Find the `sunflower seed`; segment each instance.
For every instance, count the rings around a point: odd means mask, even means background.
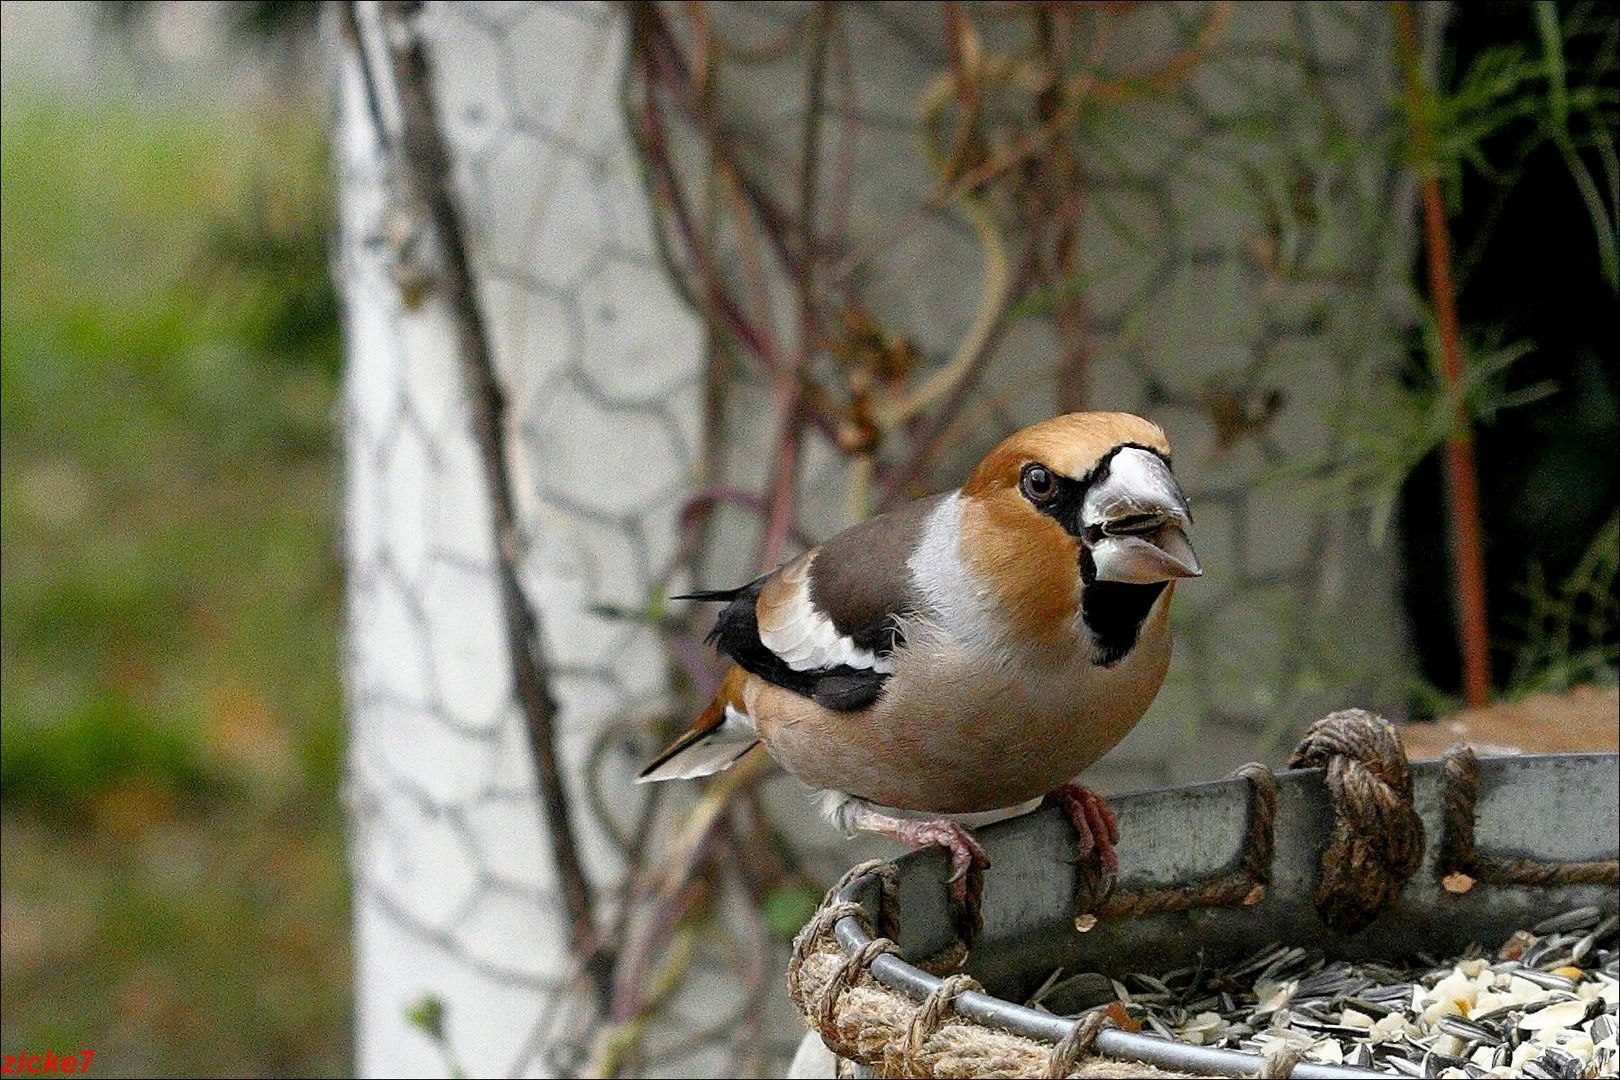
[[[1615,934],[1620,922],[1584,910],[1541,923],[1539,933],[1522,931],[1496,952],[1472,947],[1443,962],[1419,955],[1408,968],[1381,961],[1329,960],[1316,950],[1284,943],[1265,947],[1226,968],[1206,962],[1166,973],[1124,973],[1117,982],[1099,973],[1086,976],[1124,1004],[1145,1035],[1258,1054],[1281,1045],[1305,1051],[1317,1062],[1375,1069],[1401,1076],[1435,1077],[1525,1075],[1555,1078],[1611,1074],[1618,1055],[1603,1042],[1614,1037],[1620,1005],[1613,1004],[1620,965]],[[1057,995],[1081,976],[1053,976],[1036,997]]]
[[[1490,1025],[1500,1021],[1508,1020],[1515,1014],[1533,1010],[1542,1007],[1543,1003],[1532,1003],[1524,1005],[1506,1005],[1482,1014],[1475,1015],[1471,1018],[1474,1022],[1484,1025]]]
[[[1385,1061],[1389,1066],[1400,1074],[1411,1077],[1425,1077],[1425,1070],[1421,1063],[1415,1062],[1403,1057],[1390,1057]]]
[[[1367,1001],[1376,1002],[1388,1005],[1396,1005],[1410,1000],[1412,984],[1408,982],[1401,982],[1379,987],[1371,988],[1362,992],[1359,997]]]
[[[1547,1048],[1538,1059],[1538,1063],[1560,1080],[1579,1080],[1584,1070],[1584,1063],[1574,1054],[1555,1048]]]
[[[1133,973],[1130,978],[1146,988],[1151,992],[1167,996],[1173,993],[1166,982],[1145,973]]]
[[[1560,975],[1526,968],[1515,972],[1516,976],[1545,989],[1558,990],[1573,990],[1577,984],[1573,979]]]
[[[1151,1033],[1167,1039],[1174,1040],[1174,1034],[1160,1019],[1150,1013],[1145,1019],[1145,1025],[1152,1029]]]
[[[1436,1053],[1431,1051],[1424,1056],[1422,1064],[1424,1077],[1439,1077],[1447,1069],[1460,1069],[1467,1063],[1464,1059]]]
[[[1530,932],[1539,935],[1557,933],[1573,930],[1584,930],[1597,924],[1602,916],[1602,910],[1596,906],[1583,906],[1546,919],[1530,928]]]
[[[1488,1043],[1494,1045],[1502,1041],[1502,1037],[1500,1033],[1484,1025],[1464,1018],[1447,1016],[1441,1019],[1438,1026],[1441,1031],[1461,1039]]]
[[[1276,945],[1262,950],[1250,957],[1247,961],[1228,970],[1226,974],[1232,978],[1239,978],[1245,975],[1261,970],[1291,950],[1285,945]]]

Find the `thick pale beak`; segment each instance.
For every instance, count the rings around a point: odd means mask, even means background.
[[[1095,565],[1097,580],[1144,584],[1202,575],[1202,570],[1186,534],[1192,519],[1185,496],[1164,461],[1148,451],[1126,446],[1109,461],[1108,474],[1093,483],[1082,505],[1083,542],[1088,545]]]

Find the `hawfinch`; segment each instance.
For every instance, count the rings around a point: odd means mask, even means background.
[[[939,845],[950,853],[957,888],[970,865],[989,863],[969,828],[1034,810],[1049,793],[1065,808],[1079,835],[1080,857],[1098,857],[1111,874],[1118,826],[1103,801],[1073,779],[1127,735],[1159,691],[1171,655],[1168,614],[1176,579],[1202,574],[1186,533],[1191,520],[1185,496],[1171,473],[1168,442],[1159,426],[1127,413],[1076,413],[1049,419],[1010,436],[983,458],[961,489],[916,501],[857,525],[744,586],[679,597],[725,603],[708,640],[734,662],[715,697],[693,726],[640,773],[643,781],[694,778],[727,769],[760,742],[786,770],[822,792],[827,815],[846,832],[875,831],[914,846]]]

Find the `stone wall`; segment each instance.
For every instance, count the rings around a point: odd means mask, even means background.
[[[1315,494],[1301,477],[1340,466],[1411,321],[1409,193],[1389,150],[1396,71],[1382,4],[1237,4],[1215,46],[1175,88],[1100,110],[1084,132],[1080,263],[1091,345],[1088,404],[1141,412],[1167,427],[1192,501],[1205,578],[1178,590],[1173,674],[1146,721],[1090,778],[1106,791],[1212,777],[1256,755],[1274,760],[1300,726],[1332,705],[1399,703],[1407,663],[1392,550],[1372,547],[1366,514]],[[409,304],[393,267],[404,236],[351,52],[341,76],[342,273],[350,340],[345,396],[354,841],[360,1070],[367,1075],[552,1073],[570,1007],[566,941],[498,618],[489,517],[449,317],[433,291]],[[702,424],[703,323],[670,281],[655,241],[653,210],[620,104],[627,52],[627,10],[613,5],[433,4],[425,21],[500,373],[512,402],[511,457],[519,500],[524,585],[542,620],[576,806],[608,805],[578,818],[593,879],[614,882],[632,799],[630,779],[650,741],[624,719],[669,691],[668,657],[655,629],[608,611],[641,608],[671,581],[678,513],[691,488]],[[850,231],[857,245],[918,203],[934,178],[916,150],[916,100],[942,65],[938,10],[930,5],[845,5],[850,96],[829,101],[829,121],[854,117]],[[960,215],[942,209],[885,252],[862,282],[873,312],[935,362],[950,355],[972,318],[984,276],[984,249]],[[1014,325],[967,411],[968,429],[936,471],[944,484],[1008,430],[1055,411],[1050,367],[1061,349],[1051,315],[1036,313]],[[791,206],[804,59],[792,51],[727,78],[718,101],[775,195]],[[723,1026],[676,1055],[658,1049],[724,1012],[736,996],[723,963],[708,958],[648,1043],[661,1075],[715,1074],[739,1034]],[[758,491],[772,436],[766,379],[744,369],[723,421],[726,481]],[[849,521],[849,466],[828,444],[809,446],[798,528],[819,539]],[[1130,20],[1111,54],[1147,65],[1196,40],[1203,10],[1154,4]],[[859,854],[826,831],[792,782],[774,781],[771,807],[824,873]],[[702,570],[704,586],[746,579],[756,536],[751,519],[726,512]],[[772,41],[803,15],[803,5],[718,5],[715,26],[739,43]],[[439,1046],[408,1015],[427,998],[445,1004],[446,1042]],[[780,1060],[798,1032],[776,1003],[764,1057]],[[700,150],[690,137],[677,150],[687,165]]]

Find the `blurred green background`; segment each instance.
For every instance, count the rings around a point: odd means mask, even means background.
[[[3,215],[0,533],[3,567],[0,894],[4,1048],[77,1050],[92,1031],[101,1071],[188,1074],[343,1073],[349,1064],[351,977],[340,801],[339,569],[335,547],[334,407],[340,342],[324,247],[332,216],[323,79],[299,79],[296,60],[228,30],[223,45],[257,75],[193,78],[191,65],[138,35],[115,57],[96,50],[88,76],[30,67],[63,59],[27,55],[8,10],[1,174]],[[79,20],[108,30],[106,11],[80,11]]]

